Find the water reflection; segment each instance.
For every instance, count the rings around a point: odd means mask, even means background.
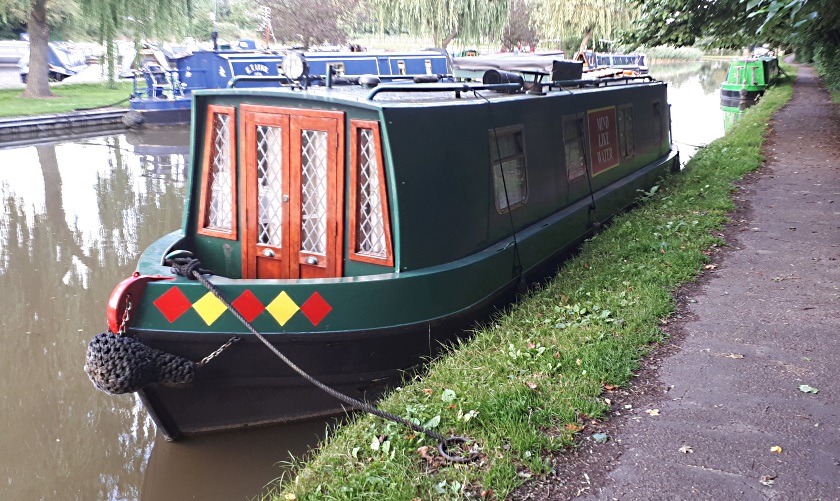
[[[0,149],[0,188],[4,209],[0,227],[0,303],[3,348],[0,352],[0,440],[3,499],[151,500],[166,499],[239,500],[258,495],[263,486],[283,471],[277,464],[317,442],[326,427],[324,421],[213,436],[172,444],[156,440],[154,427],[134,395],[109,396],[95,390],[82,370],[85,349],[92,336],[105,329],[105,303],[114,285],[133,271],[140,252],[160,236],[180,227],[185,192],[189,131],[183,128],[78,138],[61,142]],[[674,139],[680,143],[683,160],[693,152],[686,144],[705,144],[724,133],[717,89],[725,76],[725,63],[653,64],[651,70],[655,77],[669,81]]]
[[[178,168],[168,176],[148,176],[149,169],[130,149],[125,137],[120,135],[0,150],[0,191],[5,209],[0,224],[0,311],[4,311],[2,328],[0,421],[4,429],[0,436],[5,499],[138,499],[140,480],[153,444],[154,426],[133,396],[110,397],[94,390],[82,369],[85,347],[92,336],[104,329],[105,302],[114,284],[132,271],[140,251],[160,235],[179,227],[184,196],[184,169]],[[176,165],[186,166],[185,144],[180,153],[172,153]]]
[[[668,98],[671,105],[672,131],[673,139],[680,150],[681,162],[685,163],[702,147],[724,134],[723,125],[719,108],[719,92],[721,83],[725,80],[728,66],[728,61],[697,61],[676,63],[652,63],[650,67],[651,76],[669,83]]]

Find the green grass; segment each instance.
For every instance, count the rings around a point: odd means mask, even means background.
[[[427,375],[391,393],[379,407],[429,426],[441,433],[471,437],[478,460],[469,464],[451,464],[439,461],[433,440],[415,434],[398,425],[365,415],[354,416],[351,423],[334,430],[310,461],[295,465],[294,472],[273,484],[264,499],[295,500],[340,500],[504,498],[529,478],[550,473],[552,456],[574,444],[575,433],[588,433],[586,426],[592,419],[607,419],[610,410],[603,400],[604,385],[629,386],[643,356],[653,343],[664,342],[660,324],[675,310],[672,292],[701,273],[712,247],[724,245],[714,234],[726,221],[733,207],[734,182],[762,164],[761,147],[770,117],[792,96],[790,79],[769,91],[756,107],[751,108],[728,134],[697,153],[682,172],[661,182],[658,188],[641,195],[639,207],[614,219],[604,231],[586,241],[578,255],[565,262],[555,278],[477,331],[474,337],[431,365]],[[417,448],[428,446],[425,459]],[[790,75],[796,69],[785,66]]]
[[[98,107],[112,104],[116,107],[128,107],[127,99],[132,91],[132,84],[128,82],[118,82],[115,88],[110,88],[106,83],[100,84],[71,84],[51,85],[51,90],[56,97],[41,99],[26,98],[22,97],[23,89],[0,89],[0,117],[23,116],[71,112],[77,109]],[[114,105],[121,100],[125,101]]]

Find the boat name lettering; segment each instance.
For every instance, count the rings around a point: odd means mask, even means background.
[[[252,63],[247,65],[244,69],[246,73],[250,75],[253,74],[259,74],[264,75],[268,73],[268,69],[267,65],[259,63]]]

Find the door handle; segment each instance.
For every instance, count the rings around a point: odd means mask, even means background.
[[[262,253],[263,256],[272,258],[275,257],[275,253],[270,249],[267,248],[263,250]]]
[[[311,265],[318,265],[319,262],[317,258],[313,256],[310,256],[306,258],[306,264]]]

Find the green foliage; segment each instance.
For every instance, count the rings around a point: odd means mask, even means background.
[[[47,100],[21,97],[21,89],[0,89],[0,116],[28,116],[41,114],[70,112],[76,109],[110,105],[117,107],[128,107],[128,98],[132,91],[132,83],[120,82],[114,87],[104,84],[55,84],[50,87],[55,97]]]
[[[703,51],[698,48],[694,47],[657,46],[648,48],[642,47],[637,50],[643,52],[647,55],[649,60],[675,60],[696,61],[701,59],[704,55]]]
[[[388,30],[426,37],[431,35],[435,47],[445,47],[455,38],[465,42],[478,42],[487,38],[499,40],[508,20],[510,6],[507,0],[369,0],[369,7],[375,12],[381,31]]]
[[[563,40],[589,33],[594,40],[603,39],[614,40],[620,31],[629,28],[639,14],[638,9],[625,0],[568,0],[561,2],[553,0],[531,0],[535,11],[535,17],[540,24],[540,32],[543,37]]]
[[[751,108],[727,135],[697,153],[682,173],[661,181],[658,189],[645,192],[636,210],[619,216],[601,233],[589,239],[576,257],[566,262],[556,277],[477,331],[474,336],[431,365],[427,376],[391,393],[379,407],[432,427],[440,433],[474,437],[468,451],[478,452],[478,460],[467,465],[442,462],[431,439],[363,414],[334,432],[315,457],[298,471],[297,477],[274,486],[273,500],[462,499],[483,496],[504,499],[525,480],[551,473],[550,457],[573,443],[575,433],[583,431],[592,419],[603,418],[609,410],[601,396],[605,385],[628,385],[649,345],[663,339],[659,326],[673,309],[672,289],[693,279],[709,259],[704,252],[723,243],[711,234],[725,223],[732,207],[733,182],[762,165],[761,146],[770,116],[792,96],[790,83],[781,83],[768,92],[757,106]]]

